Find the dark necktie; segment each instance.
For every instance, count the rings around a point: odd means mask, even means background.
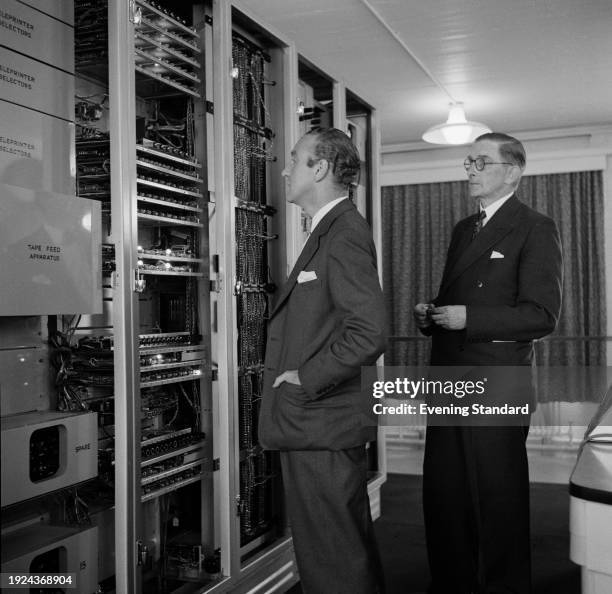
[[[483,222],[486,217],[486,212],[483,210],[481,210],[478,215],[475,221],[471,239],[474,240],[474,239],[481,230],[483,226]]]

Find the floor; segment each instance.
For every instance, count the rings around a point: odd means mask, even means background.
[[[421,503],[421,476],[390,474],[382,492],[382,516],[375,525],[387,580],[387,594],[408,594],[426,591],[429,577],[425,548],[425,539]],[[580,594],[580,568],[568,559],[569,545],[569,496],[565,485],[537,483],[531,487],[532,528],[533,594]]]
[[[567,485],[577,457],[577,449],[572,451],[554,450],[544,450],[528,447],[528,452],[530,479],[531,483],[549,483]],[[387,448],[387,473],[408,474],[417,475],[422,473],[423,451],[423,444],[396,446],[389,444]]]
[[[382,516],[374,522],[387,580],[387,594],[410,594],[426,591],[429,575],[425,546],[425,538],[421,502],[421,480],[422,446],[387,448],[388,478],[382,489]],[[532,524],[533,594],[580,594],[580,568],[569,560],[569,498],[567,484],[577,455],[573,452],[530,451],[531,500]],[[290,590],[290,594],[302,594],[299,584]]]

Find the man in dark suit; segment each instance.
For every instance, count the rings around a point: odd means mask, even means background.
[[[360,166],[359,155],[348,137],[337,129],[310,131],[299,140],[283,173],[287,181],[287,200],[300,206],[312,219],[311,233],[271,312],[265,361],[263,396],[259,424],[259,440],[266,449],[279,449],[288,511],[303,591],[308,594],[370,594],[383,591],[381,566],[374,537],[367,492],[365,443],[376,438],[376,421],[373,417],[371,395],[361,392],[360,367],[373,365],[386,346],[384,304],[376,267],[376,253],[368,225],[347,197],[349,184],[355,181]]]
[[[478,137],[464,163],[469,179],[469,193],[480,203],[479,213],[460,221],[453,231],[439,293],[432,304],[418,303],[414,310],[414,318],[422,332],[432,336],[431,364],[439,366],[531,366],[533,359],[532,341],[553,332],[560,310],[562,282],[562,254],[558,230],[552,219],[531,209],[519,201],[515,193],[525,166],[525,150],[518,140],[505,134],[490,133]],[[428,555],[432,576],[430,594],[530,593],[529,482],[525,443],[528,426],[428,426],[425,450],[423,495]]]

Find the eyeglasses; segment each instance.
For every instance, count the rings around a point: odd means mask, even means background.
[[[467,157],[464,161],[464,167],[466,171],[470,170],[472,164],[474,164],[477,171],[484,171],[485,166],[493,164],[505,164],[514,165],[514,163],[506,162],[499,162],[485,161],[485,158],[481,157],[478,157],[474,159]]]

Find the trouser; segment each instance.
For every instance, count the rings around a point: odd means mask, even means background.
[[[374,533],[367,490],[367,470],[365,446],[336,451],[293,451],[281,452],[281,462],[287,502],[287,507],[303,592],[307,594],[372,594],[384,592],[384,584],[380,559]]]
[[[426,440],[423,485],[423,499],[428,556],[432,578],[430,594],[511,594],[529,594],[531,590],[531,569],[529,515],[529,480],[525,441],[529,427],[428,427]]]

